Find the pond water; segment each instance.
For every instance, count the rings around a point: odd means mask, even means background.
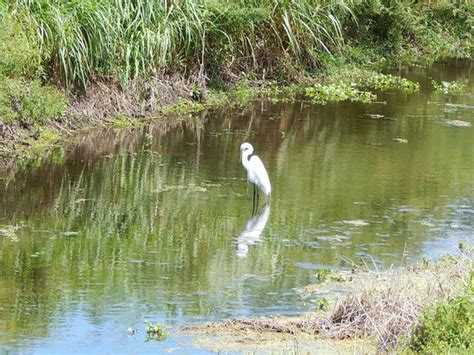
[[[378,94],[378,104],[343,103],[320,106],[301,101],[294,103],[259,101],[246,108],[201,113],[197,117],[123,131],[106,130],[86,133],[67,149],[56,152],[48,160],[0,180],[0,259],[0,350],[44,353],[79,352],[136,352],[174,350],[181,352],[207,352],[191,346],[191,339],[172,333],[164,342],[146,341],[144,319],[162,323],[169,327],[212,321],[232,317],[278,314],[292,315],[311,310],[294,289],[316,281],[317,268],[349,268],[352,262],[378,268],[412,263],[424,257],[433,258],[456,250],[459,241],[473,242],[474,212],[474,129],[448,126],[450,119],[474,123],[474,66],[472,62],[446,62],[427,68],[401,70],[400,75],[421,82],[421,92],[409,95],[393,91]],[[252,190],[239,163],[239,145],[245,141],[251,142],[269,170],[273,191],[271,201],[252,217]],[[430,81],[470,79],[466,94],[453,96],[433,93]],[[133,336],[127,332],[128,326],[138,330]]]

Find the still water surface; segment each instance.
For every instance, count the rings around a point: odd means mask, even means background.
[[[250,108],[208,112],[189,120],[119,132],[110,131],[90,132],[64,152],[59,152],[38,167],[30,167],[0,181],[0,225],[19,225],[14,235],[0,238],[0,349],[41,353],[78,352],[145,352],[177,348],[186,352],[205,352],[190,345],[191,339],[172,334],[165,342],[145,342],[145,318],[171,327],[232,317],[275,314],[293,315],[310,310],[294,289],[315,281],[316,268],[349,268],[349,260],[379,268],[415,262],[423,257],[432,258],[455,251],[459,241],[473,242],[474,212],[474,128],[450,127],[446,121],[457,119],[474,123],[474,67],[472,63],[443,63],[430,68],[404,70],[399,74],[422,83],[421,93],[407,95],[396,92],[379,93],[377,104],[343,103],[319,107],[305,102],[289,103],[255,102]],[[268,168],[273,190],[272,201],[252,217],[252,189],[245,183],[245,173],[238,162],[241,142],[250,141]],[[438,80],[470,79],[466,95],[453,96],[433,93],[429,83],[432,78]],[[139,330],[135,335],[127,335],[128,326]],[[403,144],[393,138],[407,139]]]

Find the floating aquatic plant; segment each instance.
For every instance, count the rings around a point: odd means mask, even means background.
[[[310,98],[313,103],[322,104],[326,104],[329,102],[336,102],[348,100],[350,101],[368,103],[372,102],[376,99],[375,95],[369,92],[360,90],[357,88],[355,83],[337,83],[328,85],[316,84],[306,88],[305,93]]]
[[[434,87],[435,91],[440,93],[447,94],[461,94],[463,93],[466,86],[466,82],[454,81],[450,82],[446,81],[441,81],[441,83],[439,83],[434,80],[432,80],[432,84]]]
[[[169,333],[164,331],[164,325],[163,325],[159,323],[153,323],[149,320],[145,320],[146,327],[147,341],[151,340],[162,341],[164,340],[168,337]]]
[[[378,90],[392,90],[396,89],[408,93],[413,93],[419,91],[420,86],[418,83],[414,82],[402,77],[389,74],[376,73],[372,73],[369,77],[362,81],[362,85],[371,88]]]

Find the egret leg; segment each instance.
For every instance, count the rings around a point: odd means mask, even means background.
[[[252,215],[254,215],[256,211],[257,201],[258,197],[256,199],[256,196],[258,196],[258,193],[257,189],[255,184],[253,184],[253,202]]]

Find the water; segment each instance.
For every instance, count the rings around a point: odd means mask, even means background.
[[[421,83],[421,93],[410,95],[393,92],[379,93],[379,104],[338,103],[322,107],[300,102],[292,104],[261,101],[244,110],[227,109],[216,113],[202,113],[199,117],[120,132],[110,130],[86,133],[68,149],[56,151],[49,160],[0,179],[0,228],[10,228],[9,236],[0,237],[0,349],[43,353],[78,352],[141,352],[177,349],[181,352],[207,352],[191,346],[192,339],[173,333],[165,342],[145,341],[145,318],[171,327],[242,316],[277,314],[293,315],[309,310],[294,289],[314,282],[317,268],[346,268],[353,262],[379,268],[415,262],[424,257],[434,259],[448,252],[455,252],[459,241],[473,242],[474,191],[473,128],[450,127],[446,121],[457,119],[474,123],[474,80],[472,63],[450,62],[427,68],[414,68],[400,73]],[[251,218],[252,190],[245,182],[245,174],[238,161],[241,142],[251,141],[268,169],[273,189],[272,201]],[[430,88],[430,79],[445,80],[470,79],[466,96],[437,95]],[[137,328],[138,332],[129,336],[127,327]],[[376,120],[371,113],[385,116]],[[402,144],[393,138],[407,139]]]

